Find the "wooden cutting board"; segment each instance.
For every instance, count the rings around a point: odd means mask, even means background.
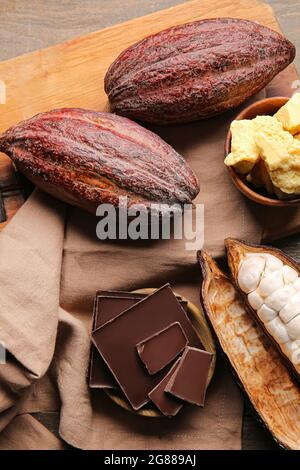
[[[0,63],[0,87],[3,82],[6,87],[6,104],[0,104],[0,132],[16,123],[37,113],[59,107],[82,107],[97,110],[107,110],[107,100],[103,87],[103,79],[108,67],[122,50],[146,36],[177,24],[213,17],[233,17],[250,19],[279,31],[280,29],[273,11],[268,5],[255,0],[218,0],[217,4],[209,0],[195,0],[171,8],[73,39],[64,43],[40,50]],[[24,182],[16,173],[8,158],[0,153],[0,230],[24,202]]]

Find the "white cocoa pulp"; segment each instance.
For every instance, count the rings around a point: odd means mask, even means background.
[[[264,323],[265,327],[268,332],[280,346],[283,352],[295,366],[300,365],[300,278],[297,271],[289,265],[285,264],[277,257],[267,253],[253,253],[245,255],[240,263],[238,274],[238,283],[240,288],[247,296],[249,304],[256,312],[260,320]]]

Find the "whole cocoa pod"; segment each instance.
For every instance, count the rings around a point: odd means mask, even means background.
[[[111,114],[78,109],[58,109],[38,115],[11,128],[0,136],[0,150],[10,156],[17,168],[39,187],[54,196],[65,201],[94,213],[100,203],[109,203],[118,206],[120,196],[128,196],[128,206],[143,204],[147,207],[152,203],[190,203],[199,191],[198,182],[193,172],[181,156],[158,136],[128,119]]]
[[[121,54],[110,67],[105,78],[105,90],[108,95],[112,111],[123,116],[158,124],[182,123],[205,118],[221,113],[237,106],[264,87],[295,58],[295,48],[292,43],[276,32],[251,21],[228,18],[217,18],[185,24],[168,29],[147,38],[130,47]]]

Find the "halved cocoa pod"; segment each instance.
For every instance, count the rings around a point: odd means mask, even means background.
[[[126,49],[111,65],[105,77],[105,90],[108,95],[112,112],[125,116],[157,124],[170,124],[187,122],[210,117],[236,107],[263,88],[282,70],[295,59],[295,46],[280,34],[255,22],[232,18],[213,18],[189,23],[170,28],[148,37]]]
[[[252,245],[230,238],[224,241],[227,251],[228,262],[234,282],[241,293],[248,308],[253,317],[260,325],[276,347],[284,359],[289,370],[295,374],[296,378],[300,381],[300,270],[298,264],[280,250],[266,246]]]
[[[109,203],[118,206],[120,196],[128,196],[128,206],[141,205],[148,207],[153,203],[178,204],[190,203],[199,192],[198,180],[181,155],[154,133],[125,118],[108,113],[102,113],[80,109],[66,108],[43,113],[20,123],[0,135],[0,150],[8,155],[16,165],[33,183],[50,194],[71,204],[95,213],[97,206],[102,203]]]
[[[277,350],[248,312],[240,294],[229,277],[222,272],[212,258],[204,252],[199,252],[198,257],[202,272],[201,299],[203,308],[221,347],[231,366],[240,386],[248,396],[260,419],[280,445],[287,449],[300,450],[300,390],[290,374]]]

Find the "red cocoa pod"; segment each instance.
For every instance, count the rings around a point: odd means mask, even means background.
[[[128,196],[128,206],[143,204],[147,207],[152,203],[181,204],[190,203],[199,191],[198,180],[181,155],[154,133],[125,118],[108,113],[103,113],[80,109],[60,109],[40,114],[18,124],[0,135],[0,150],[8,155],[20,170],[37,186],[54,196],[71,204],[95,213],[97,206],[102,203],[109,203],[118,206],[120,196]]]
[[[257,23],[246,20],[227,18],[218,18],[194,22],[174,27],[148,37],[125,50],[110,67],[105,78],[105,90],[108,95],[112,112],[135,119],[157,124],[182,123],[210,117],[236,107],[263,88],[282,70],[292,62],[295,56],[295,48],[292,43],[276,32]]]

